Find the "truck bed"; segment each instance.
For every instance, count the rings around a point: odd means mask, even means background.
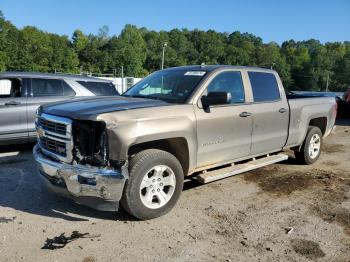
[[[292,96],[292,98],[288,97],[288,101],[290,109],[290,119],[289,134],[287,142],[287,145],[300,145],[304,137],[307,130],[307,126],[309,126],[311,117],[314,118],[319,116],[319,121],[324,121],[325,124],[323,132],[325,136],[329,135],[334,124],[336,117],[336,102],[334,97],[326,97],[322,96],[318,97],[312,96],[299,95],[297,96]]]

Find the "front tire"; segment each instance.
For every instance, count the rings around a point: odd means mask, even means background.
[[[312,164],[317,161],[321,153],[321,149],[323,144],[323,140],[322,138],[323,136],[321,131],[318,127],[310,126],[308,129],[307,134],[303,143],[299,151],[295,151],[295,155],[298,161],[302,163],[303,164],[308,164],[306,165]]]
[[[121,203],[125,210],[132,215],[139,219],[144,220],[155,218],[168,213],[175,205],[182,191],[184,178],[182,167],[177,158],[171,154],[165,151],[154,149],[148,149],[136,154],[131,160],[129,166],[129,178],[126,184]]]

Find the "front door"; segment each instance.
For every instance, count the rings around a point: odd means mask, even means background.
[[[201,105],[195,105],[195,112],[197,120],[197,142],[198,140],[197,166],[200,167],[217,164],[241,158],[249,155],[251,143],[252,121],[252,116],[243,116],[242,112],[249,111],[249,106],[246,102],[244,87],[240,71],[226,71],[216,74],[209,83],[203,95],[212,92],[226,92],[230,93],[232,98],[230,104],[211,106],[208,110],[204,110]]]

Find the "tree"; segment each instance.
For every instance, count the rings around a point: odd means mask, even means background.
[[[100,28],[99,28],[97,36],[100,40],[100,41],[104,41],[106,45],[107,41],[108,43],[109,35],[109,27],[105,25]]]
[[[281,55],[280,48],[277,43],[273,42],[263,45],[261,45],[257,48],[256,53],[256,64],[261,67],[268,68],[272,68],[276,70],[279,74],[282,80],[283,80],[284,86],[288,88],[292,83],[292,81],[290,75],[290,66],[286,63],[286,58]]]
[[[0,71],[5,71],[6,69],[6,65],[8,57],[5,49],[6,47],[5,40],[6,42],[6,33],[5,22],[6,22],[2,12],[0,11]]]
[[[143,67],[146,59],[146,44],[142,36],[141,32],[136,26],[130,25],[126,25],[118,38],[114,40],[115,45],[113,46],[112,55],[114,63],[112,64],[116,69],[119,65],[123,65],[125,69],[125,74],[131,76],[141,77],[146,76],[147,72]]]
[[[243,34],[237,31],[236,31],[228,36],[228,43],[226,49],[226,55],[224,61],[225,64],[240,65],[246,65],[244,66],[253,65],[257,65],[256,56],[256,49],[262,45],[262,40],[250,34],[245,33]]]
[[[46,32],[30,26],[19,29],[6,19],[0,10],[0,71],[7,70],[17,70],[51,72],[55,71],[76,73],[80,70],[96,73],[112,73],[114,69],[120,69],[123,65],[125,75],[141,77],[161,68],[163,44],[167,41],[167,46],[165,50],[165,67],[204,63],[209,64],[223,64],[257,66],[275,69],[280,75],[286,88],[293,90],[325,90],[327,86],[332,91],[342,91],[350,84],[350,41],[323,43],[315,39],[304,41],[287,40],[280,45],[273,42],[264,43],[261,38],[252,34],[235,31],[231,33],[223,33],[212,30],[204,31],[200,30],[176,29],[168,31],[153,31],[143,27],[139,28],[133,25],[126,25],[119,35],[109,36],[109,28],[105,26],[101,27],[97,33],[86,35],[80,29],[75,30],[71,38]]]
[[[169,42],[169,37],[167,32],[163,31],[159,32],[151,31],[147,31],[143,30],[142,36],[145,42],[146,46],[146,58],[143,66],[150,72],[152,72],[161,69],[162,49],[165,42]],[[168,47],[166,48],[165,57],[165,67],[169,66],[170,65],[169,60],[170,57],[169,50],[173,56],[175,52],[171,52],[172,47],[173,43],[169,43]]]
[[[350,49],[348,49],[343,57],[336,62],[334,70],[337,73],[334,75],[334,79],[331,83],[332,90],[337,91],[343,91],[350,87]]]
[[[49,34],[50,38],[52,50],[52,54],[49,60],[49,67],[57,72],[61,72],[78,73],[79,71],[79,61],[78,56],[72,47],[72,43],[69,40],[67,36],[61,36],[54,34]]]
[[[84,35],[82,31],[77,29],[78,30],[75,30],[72,37],[73,45],[74,48],[77,53],[79,54],[79,52],[85,48],[88,45],[89,41],[88,37],[85,35]]]
[[[197,58],[194,62],[197,64],[203,64],[201,63],[210,64],[219,64],[224,61],[225,49],[226,36],[222,33],[218,33],[212,30],[209,30],[206,32],[195,29],[195,30],[189,33],[189,39],[192,43],[198,54]]]
[[[90,34],[88,37],[88,44],[79,53],[80,66],[82,70],[95,73],[102,73],[106,70],[107,66],[107,54],[104,49],[105,48],[106,42],[102,39],[96,35]]]

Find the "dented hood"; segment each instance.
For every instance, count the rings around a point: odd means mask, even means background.
[[[96,119],[97,115],[104,113],[112,112],[117,111],[153,107],[157,107],[169,105],[169,104],[163,101],[150,99],[139,98],[135,98],[119,96],[97,97],[76,98],[69,100],[42,105],[41,112],[53,115],[71,118],[72,119],[79,119],[83,120]]]

